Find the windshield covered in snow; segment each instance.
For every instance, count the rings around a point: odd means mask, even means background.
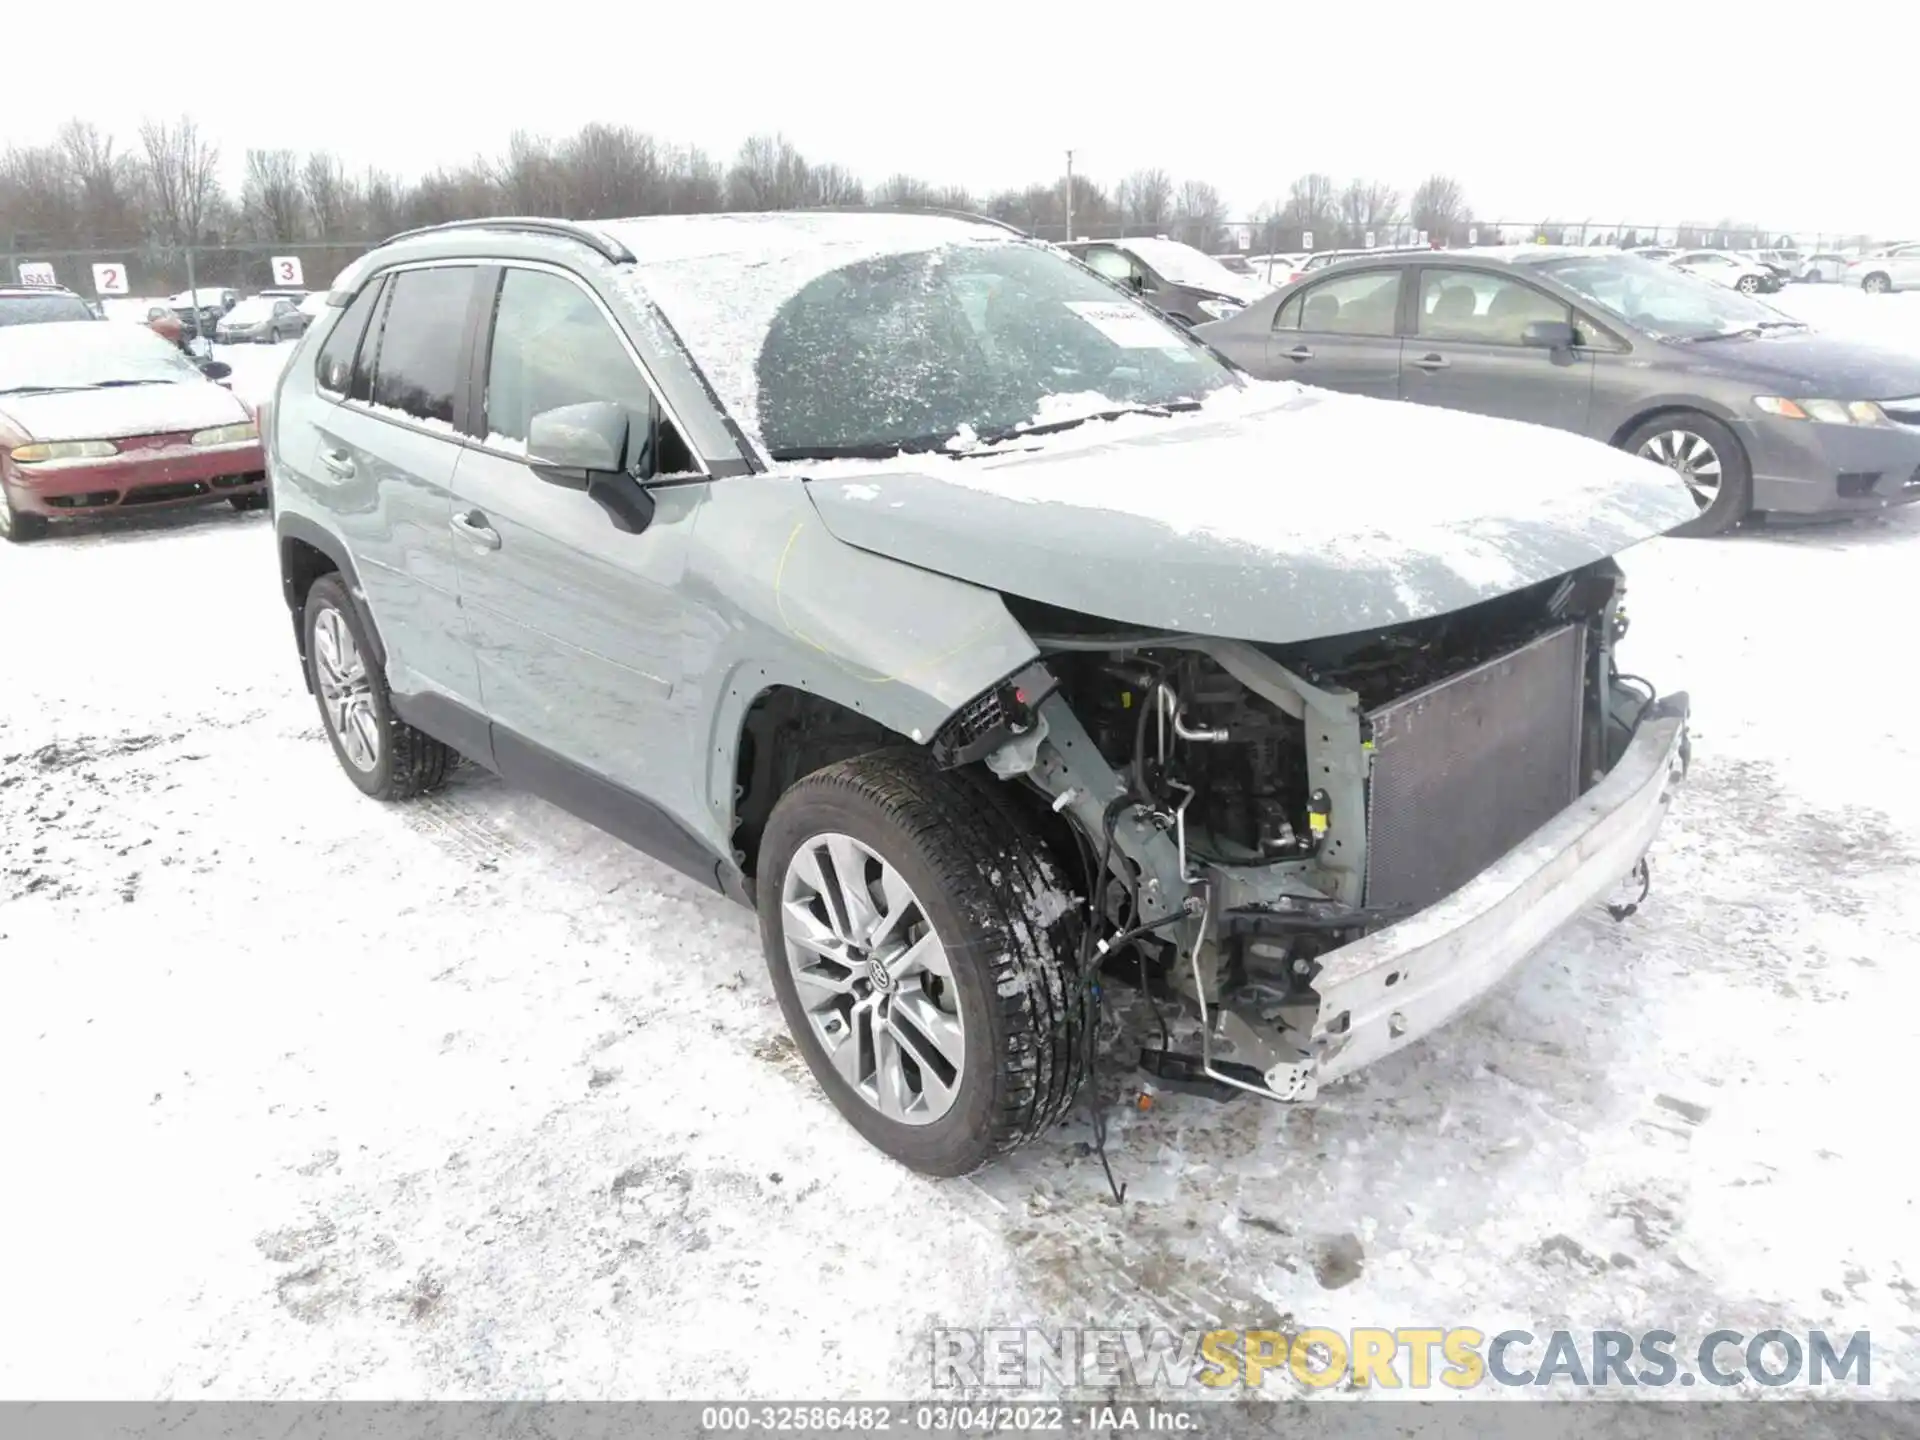
[[[763,442],[776,458],[813,458],[903,449],[955,448],[1035,429],[1063,428],[1100,414],[1192,405],[1209,392],[1233,383],[1230,372],[1170,323],[1050,252],[1030,245],[965,245],[877,257],[829,272],[806,285],[776,313],[758,357],[759,423]]]
[[[78,322],[9,328],[0,332],[0,394],[94,388],[106,385],[194,382],[205,381],[198,368],[173,346],[143,326]]]
[[[51,322],[92,320],[92,316],[84,302],[77,296],[55,292],[42,294],[18,293],[0,295],[0,326],[37,324]]]
[[[1690,339],[1776,328],[1799,327],[1779,310],[1732,290],[1664,265],[1629,256],[1584,255],[1540,262],[1536,267],[1602,309],[1660,338]]]

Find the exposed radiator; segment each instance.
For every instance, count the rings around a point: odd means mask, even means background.
[[[1567,624],[1514,651],[1370,712],[1374,753],[1368,792],[1367,903],[1426,905],[1460,886],[1577,798],[1585,647],[1585,627]]]

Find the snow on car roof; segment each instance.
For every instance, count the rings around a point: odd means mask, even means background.
[[[625,245],[635,256],[636,299],[649,300],[664,314],[726,407],[749,432],[758,432],[758,359],[766,334],[781,307],[811,281],[840,268],[882,256],[932,250],[951,245],[1036,243],[992,223],[930,214],[807,212],[667,216],[600,222],[595,227]]]

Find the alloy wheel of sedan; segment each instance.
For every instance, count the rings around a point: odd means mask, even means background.
[[[373,771],[380,759],[380,724],[373,706],[370,680],[366,663],[340,612],[328,607],[315,617],[313,642],[321,703],[329,726],[349,763],[364,773]]]
[[[807,1023],[837,1073],[865,1102],[889,1120],[926,1126],[948,1113],[960,1091],[965,1064],[965,1033],[949,957],[916,894],[898,870],[873,850],[843,833],[813,835],[795,851],[782,881],[780,920],[786,957]]]
[[[1674,429],[1655,433],[1640,446],[1639,455],[1667,466],[1680,475],[1697,503],[1703,510],[1711,506],[1719,494],[1723,472],[1720,454],[1706,438],[1690,431]]]

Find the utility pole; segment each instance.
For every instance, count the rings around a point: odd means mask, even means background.
[[[1074,239],[1073,222],[1073,201],[1072,190],[1074,150],[1068,149],[1066,153],[1066,172],[1065,211],[1066,233],[1063,238],[1067,243]]]

